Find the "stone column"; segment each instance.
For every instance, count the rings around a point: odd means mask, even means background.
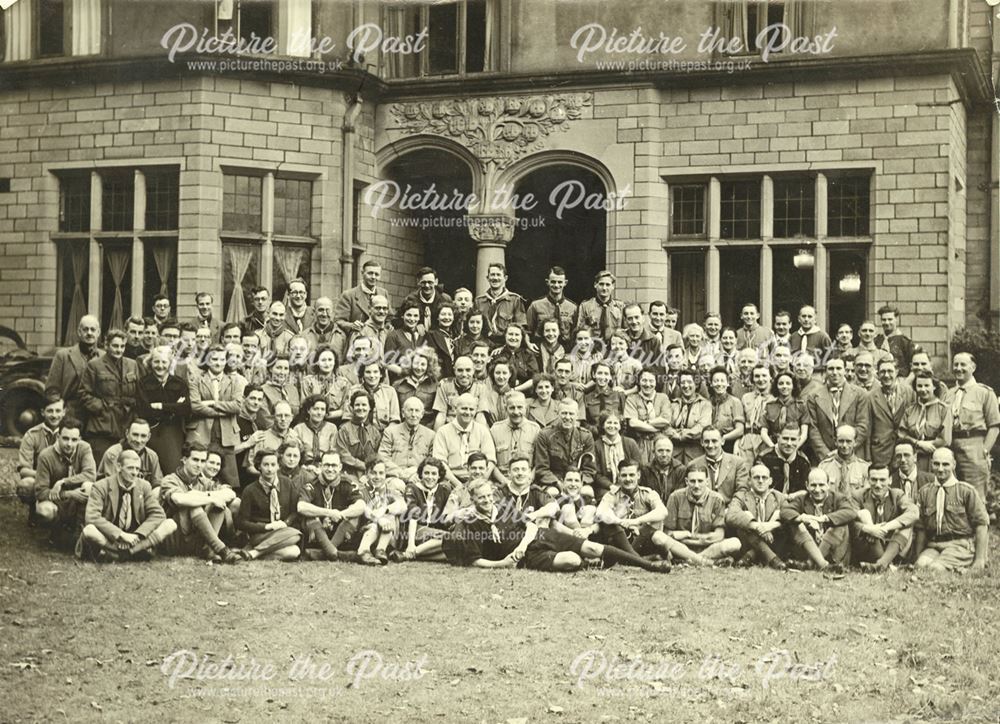
[[[489,264],[494,263],[505,264],[505,246],[512,239],[515,227],[515,220],[513,216],[493,213],[495,214],[467,214],[466,219],[470,235],[477,243],[476,286],[475,295],[484,294],[488,287],[486,277]]]

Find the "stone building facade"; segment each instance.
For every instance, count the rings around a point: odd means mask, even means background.
[[[507,260],[513,289],[536,297],[547,267],[556,262],[570,271],[570,297],[587,296],[594,271],[612,268],[622,297],[673,302],[688,322],[716,309],[735,324],[743,301],[757,302],[767,323],[778,310],[815,302],[821,324],[858,323],[885,302],[901,308],[904,331],[944,361],[949,334],[962,325],[996,325],[1000,299],[994,39],[986,0],[767,2],[536,3],[523,0],[467,0],[439,5],[237,0],[205,3],[20,0],[4,13],[0,103],[0,320],[41,351],[71,341],[77,317],[91,309],[108,325],[148,310],[155,294],[171,296],[180,319],[193,316],[196,291],[213,291],[220,315],[238,316],[253,283],[274,287],[278,296],[293,276],[308,277],[313,296],[334,295],[355,282],[362,259],[377,258],[395,300],[412,288],[416,269],[426,263],[438,268],[447,288],[482,286],[488,261]],[[696,42],[704,28],[749,38],[773,20],[814,39],[837,32],[823,53],[699,53]],[[252,28],[277,40],[273,53],[243,55],[244,67],[220,68],[237,57],[192,49],[170,56],[166,33],[179,24],[248,36]],[[659,55],[580,50],[580,27],[628,32],[685,37],[686,50]],[[344,53],[351,30],[368,24],[400,36],[434,28],[423,53]],[[468,209],[372,208],[381,188],[426,192],[476,197]],[[336,49],[298,47],[296,36],[332,37]],[[64,19],[59,37],[43,20]],[[531,209],[520,204],[530,192],[538,203]]]

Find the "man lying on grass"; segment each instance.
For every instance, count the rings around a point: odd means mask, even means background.
[[[547,571],[576,571],[583,565],[583,559],[599,559],[608,564],[618,563],[639,567],[652,572],[667,573],[670,569],[669,563],[650,561],[620,549],[596,543],[550,529],[541,529],[521,516],[499,516],[495,506],[493,486],[486,480],[472,484],[470,492],[475,510],[474,516],[469,520],[460,521],[443,541],[443,549],[448,561],[455,565],[483,568],[505,568],[522,566],[529,569]]]

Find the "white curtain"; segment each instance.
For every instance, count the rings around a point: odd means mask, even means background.
[[[384,7],[384,17],[385,35],[389,37],[401,37],[407,32],[406,28],[407,8],[403,7]],[[399,78],[405,76],[404,63],[404,55],[400,53],[387,53],[382,55],[385,66],[386,76],[390,78]]]
[[[504,0],[486,0],[486,10],[484,70],[489,71],[501,70],[500,65],[500,53],[502,6]]]
[[[225,252],[229,255],[230,266],[232,275],[233,288],[228,307],[227,322],[240,322],[246,315],[246,309],[244,300],[243,281],[253,257],[253,252],[251,248],[244,246],[233,245],[224,247]]]
[[[173,265],[173,250],[168,244],[158,244],[153,247],[152,254],[157,273],[160,280],[159,290],[158,294],[168,295],[169,289],[169,280]]]
[[[72,0],[72,55],[95,55],[101,52],[101,0]]]
[[[20,0],[4,11],[5,44],[3,60],[10,62],[30,59],[32,43],[32,2],[28,0]],[[75,326],[73,334],[75,335]]]
[[[295,247],[279,245],[274,245],[274,254],[275,266],[279,271],[284,281],[286,288],[283,303],[287,305],[288,301],[288,294],[287,287],[290,282],[298,277],[304,258],[305,250]]]
[[[312,0],[282,0],[278,4],[278,54],[302,57],[310,57],[310,40],[312,33]]]
[[[814,34],[815,7],[812,0],[785,0],[783,15],[783,23],[790,28],[793,36],[810,36]]]
[[[742,44],[742,52],[746,53],[751,50],[754,39],[753,34],[748,32],[748,0],[734,0],[719,7],[724,15],[722,19],[723,39],[727,42],[734,37],[739,38]]]
[[[108,329],[124,329],[124,303],[122,291],[122,285],[124,281],[131,257],[131,250],[127,248],[116,248],[112,247],[106,249],[106,259],[111,275],[111,279],[114,286],[114,301],[109,322]]]
[[[83,287],[84,281],[88,272],[87,251],[83,246],[73,246],[69,251],[72,270],[73,288],[71,304],[66,325],[67,330],[64,344],[68,346],[78,343],[77,330],[80,321],[86,312],[86,301]]]

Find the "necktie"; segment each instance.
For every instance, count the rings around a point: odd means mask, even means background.
[[[920,437],[921,442],[926,439],[927,415],[928,407],[930,403],[920,405],[920,411],[917,423],[916,430]]]
[[[891,413],[895,413],[896,397],[895,388],[893,388],[886,396],[887,401],[889,409]]]
[[[808,334],[804,331],[800,331],[801,338],[800,351],[805,352],[808,350]]]
[[[946,494],[946,489],[945,485],[938,484],[938,488],[936,494],[935,506],[936,514],[936,530],[938,535],[941,535],[944,518]]]
[[[960,412],[964,398],[965,389],[959,385],[956,389],[952,407],[953,420],[954,422],[953,427],[956,429],[961,430]]]
[[[850,474],[850,462],[841,460],[840,465],[840,478],[841,476],[840,488],[842,492],[850,492],[851,488]]]
[[[601,304],[599,303],[601,307],[599,326],[603,338],[607,338],[609,334],[608,328],[610,324],[610,318],[609,303]]]
[[[786,494],[789,492],[790,482],[790,475],[791,471],[790,466],[790,461],[783,458],[781,458],[783,464],[784,482],[782,493]]]
[[[129,532],[131,527],[133,514],[132,507],[132,492],[130,488],[129,490],[123,490],[120,501],[120,506],[118,518],[118,526],[122,531]]]
[[[711,479],[711,485],[713,490],[718,490],[718,481],[720,462],[719,460],[707,460]]]
[[[213,400],[218,401],[220,398],[220,382],[218,378],[212,378],[211,381]]]
[[[879,499],[876,503],[876,523],[880,524],[884,522],[884,499]]]
[[[269,516],[272,523],[281,519],[281,512],[277,480],[270,488],[268,495],[269,497]]]
[[[432,520],[433,505],[434,491],[425,491],[425,524],[429,526],[431,524]]]
[[[320,441],[320,428],[316,429],[309,428],[312,435],[312,459],[317,462],[321,460]]]
[[[332,508],[333,496],[333,492],[331,486],[327,485],[321,485],[321,490],[324,502],[324,507],[328,508]]]
[[[692,502],[692,517],[691,534],[698,534],[700,527],[700,504],[696,502]]]
[[[758,497],[757,500],[757,518],[758,522],[766,522],[767,518],[766,513],[766,506],[764,498]]]
[[[459,430],[460,446],[460,457],[461,461],[467,461],[469,450],[469,430]]]
[[[891,354],[892,352],[889,340],[890,339],[888,335],[884,335],[881,349],[886,352]]]
[[[496,525],[496,510],[494,509],[491,516],[490,524],[491,538],[494,543],[499,543],[501,539],[499,530]]]
[[[839,389],[830,391],[832,403],[833,419],[835,429],[839,424],[839,411],[842,391]]]

